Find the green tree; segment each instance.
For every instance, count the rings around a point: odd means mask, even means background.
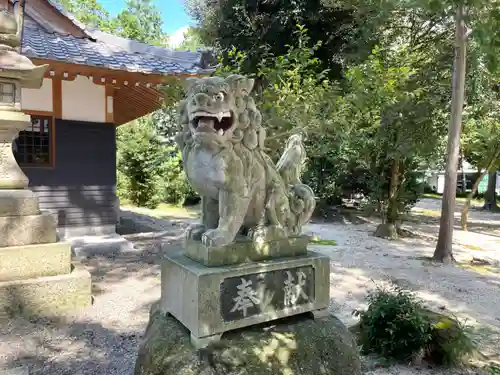
[[[150,118],[143,118],[122,126],[118,129],[117,136],[117,170],[120,182],[119,197],[125,201],[129,201],[135,205],[154,208],[162,201],[163,195],[161,170],[160,172],[159,164],[165,157],[166,150],[157,134],[153,123]]]
[[[181,44],[175,47],[176,50],[189,51],[196,51],[202,49],[206,47],[202,41],[198,29],[194,27],[189,27],[184,34],[184,38]]]
[[[231,59],[226,55],[234,47],[247,54],[247,58],[241,68],[243,73],[255,73],[261,64],[263,58],[269,53],[275,56],[281,56],[287,53],[288,45],[297,46],[297,39],[294,33],[297,25],[305,25],[309,31],[309,35],[314,45],[319,41],[323,41],[320,47],[314,51],[320,62],[316,68],[320,72],[328,69],[330,79],[341,79],[343,61],[347,55],[357,52],[356,47],[367,46],[367,42],[356,44],[358,28],[350,11],[342,9],[326,7],[322,5],[320,0],[273,1],[241,0],[187,0],[187,8],[189,12],[198,23],[198,27],[202,42],[207,45],[217,47],[222,54],[224,63]]]
[[[150,44],[157,45],[165,44],[166,40],[166,36],[162,30],[162,17],[157,7],[152,2],[152,0],[126,0],[126,8],[119,12],[114,21],[116,23],[117,35],[127,38]]]
[[[416,181],[416,170],[423,170],[435,157],[439,149],[445,125],[443,111],[441,106],[447,98],[434,84],[443,78],[444,72],[429,75],[427,64],[423,64],[420,53],[414,53],[408,44],[388,45],[382,49],[376,49],[367,61],[351,68],[347,75],[351,90],[351,97],[353,113],[350,117],[357,132],[356,141],[359,159],[364,160],[370,171],[371,198],[376,204],[378,210],[382,212],[384,221],[376,230],[376,236],[393,238],[397,237],[397,228],[400,218],[400,214],[418,199],[419,191]]]
[[[457,172],[459,157],[459,144],[462,124],[467,58],[468,37],[474,33],[479,47],[483,52],[490,70],[496,70],[499,40],[494,30],[500,26],[499,1],[471,0],[450,0],[439,3],[430,2],[429,6],[447,11],[455,11],[456,30],[455,35],[455,49],[454,70],[452,90],[452,103],[448,141],[448,154],[445,178],[445,185],[442,204],[439,235],[433,259],[444,263],[454,262],[452,249],[453,237],[454,214],[456,199]]]
[[[115,33],[115,24],[111,18],[110,13],[96,0],[59,0],[60,5],[66,10],[72,13],[79,21],[88,26],[107,32]]]
[[[109,12],[96,0],[58,0],[63,8],[72,13],[79,21],[88,26],[122,37],[156,45],[165,44],[166,36],[162,30],[162,19],[159,9],[149,0],[126,0],[126,8],[121,10],[116,17],[111,17]]]
[[[254,96],[266,127],[266,150],[276,162],[283,149],[283,145],[287,137],[298,131],[304,131],[307,135],[305,143],[308,159],[304,180],[311,185],[323,202],[331,202],[337,194],[335,182],[338,176],[343,174],[339,165],[334,160],[342,150],[343,138],[347,131],[343,131],[342,127],[348,128],[347,116],[342,116],[343,100],[338,87],[329,79],[326,71],[317,73],[317,67],[322,63],[314,56],[321,43],[313,44],[305,27],[299,25],[293,33],[297,40],[296,45],[288,45],[285,54],[277,56],[271,53],[266,53],[258,67],[258,71],[252,75],[257,78],[264,77],[267,84],[260,90],[255,90]],[[242,73],[249,55],[234,48],[227,55],[229,65],[222,65],[219,74]]]
[[[476,41],[471,40],[470,72],[467,78],[468,89],[464,114],[464,121],[461,142],[463,152],[466,160],[478,169],[478,176],[462,210],[461,219],[461,226],[463,230],[467,230],[467,219],[470,203],[477,190],[480,183],[488,173],[496,178],[496,172],[500,164],[500,106],[496,75],[491,73],[487,68],[483,54],[478,50]],[[493,194],[493,203],[491,210],[496,208],[496,198]],[[493,177],[493,193],[497,183]]]

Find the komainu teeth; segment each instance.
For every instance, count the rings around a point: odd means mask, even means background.
[[[219,122],[221,121],[224,116],[224,113],[223,112],[219,112],[217,115],[217,118]]]
[[[218,134],[222,136],[224,133],[223,129],[219,129],[218,132]]]

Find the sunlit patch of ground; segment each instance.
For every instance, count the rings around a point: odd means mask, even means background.
[[[130,205],[126,205],[122,206],[122,209],[150,216],[156,218],[163,218],[165,217],[183,219],[197,219],[200,215],[200,205],[186,207],[182,206],[177,206],[166,204],[160,204],[156,209],[150,209],[141,207],[137,207]]]

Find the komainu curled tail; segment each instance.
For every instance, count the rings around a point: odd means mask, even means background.
[[[288,189],[290,210],[293,217],[293,222],[292,233],[298,234],[302,231],[302,226],[310,220],[316,205],[316,201],[314,193],[309,186],[301,182],[301,176],[305,164],[306,156],[305,148],[303,144],[303,138],[302,134],[293,134],[288,140],[283,154],[277,164],[277,169],[285,185]]]
[[[287,142],[286,147],[276,166],[278,171],[281,176],[284,183],[288,187],[301,183],[300,176],[301,178],[302,171],[306,158],[306,154],[302,138],[302,134],[295,134],[290,136]]]

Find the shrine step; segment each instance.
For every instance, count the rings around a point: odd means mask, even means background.
[[[63,275],[38,277],[26,280],[20,280],[0,282],[0,317],[9,317],[14,315],[56,317],[60,317],[65,315],[72,311],[89,306],[91,303],[91,274],[80,264],[73,262],[71,273]]]
[[[5,247],[0,249],[0,281],[10,281],[45,276],[52,276],[56,275],[69,274],[71,270],[71,244],[63,242],[55,243]]]
[[[185,256],[183,252],[178,252],[167,255],[161,270],[162,285],[160,306],[163,312],[171,314],[190,330],[192,337],[195,341],[231,330],[303,313],[325,309],[329,304],[329,257],[310,251],[303,256],[276,259],[254,263],[217,267],[207,267]]]

